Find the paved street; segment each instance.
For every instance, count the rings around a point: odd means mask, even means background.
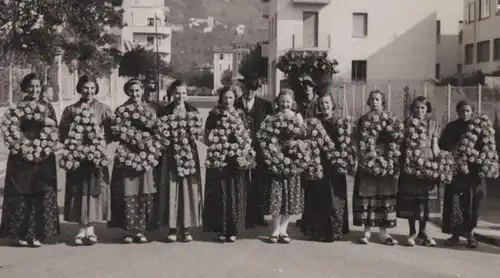
[[[354,242],[362,234],[357,226],[343,241],[332,243],[308,242],[292,224],[290,231],[294,241],[289,245],[273,245],[265,243],[265,239],[269,232],[265,227],[246,232],[243,239],[233,244],[220,244],[212,241],[213,234],[203,234],[199,228],[193,232],[196,242],[188,243],[169,244],[161,241],[167,236],[164,230],[149,236],[154,242],[142,245],[124,245],[119,243],[124,235],[122,231],[115,229],[108,229],[102,224],[96,229],[102,243],[91,247],[74,247],[69,245],[76,231],[76,226],[62,223],[62,235],[38,249],[8,247],[6,240],[0,243],[0,278],[22,278],[36,275],[37,278],[54,277],[88,278],[121,277],[195,277],[218,278],[298,277],[302,278],[339,277],[408,277],[422,278],[426,277],[439,278],[454,277],[489,278],[498,277],[500,270],[500,248],[481,244],[477,250],[469,250],[462,246],[452,249],[442,247],[446,235],[441,234],[435,226],[429,225],[429,233],[437,238],[440,247],[430,248],[423,247],[385,246],[375,242],[367,246],[358,245]],[[390,231],[403,243],[407,231],[407,224],[401,220],[396,228]],[[204,160],[204,147],[200,145],[201,160]],[[64,171],[59,171],[59,180],[64,181]],[[59,193],[59,204],[62,204],[63,191]],[[206,116],[208,108],[200,111]],[[351,192],[353,183],[349,183]],[[60,183],[59,188],[65,187]]]

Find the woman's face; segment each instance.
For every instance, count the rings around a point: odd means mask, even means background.
[[[41,89],[41,84],[40,80],[36,79],[32,79],[26,87],[25,89],[25,93],[34,99],[38,99],[40,97]]]
[[[47,88],[44,93],[45,96],[48,100],[52,101],[54,96],[54,93],[52,88]]]
[[[320,111],[324,114],[329,116],[332,115],[333,111],[333,104],[332,100],[330,96],[324,96],[319,99],[319,105]]]
[[[473,111],[472,112],[472,107],[469,105],[462,105],[458,110],[458,115],[461,120],[467,121],[471,119]]]
[[[282,112],[288,111],[292,109],[294,100],[293,100],[292,96],[288,95],[289,94],[285,94],[280,96],[278,101],[279,109]]]
[[[173,95],[173,100],[178,103],[183,103],[187,98],[187,86],[183,85],[181,85],[176,88]]]
[[[372,111],[381,111],[382,109],[382,95],[379,93],[374,93],[370,95],[369,100],[369,106]]]
[[[137,84],[132,84],[134,85],[128,86],[127,90],[127,94],[131,100],[137,103],[141,102],[144,91],[143,87],[141,85]]]
[[[413,107],[412,112],[414,116],[414,117],[419,118],[423,118],[427,113],[427,106],[422,102],[416,102]]]
[[[235,96],[234,92],[231,90],[227,90],[221,97],[221,104],[223,107],[230,108],[234,106]]]
[[[95,83],[93,82],[85,82],[81,88],[81,93],[82,99],[87,100],[89,100],[93,99],[96,94],[97,88]]]

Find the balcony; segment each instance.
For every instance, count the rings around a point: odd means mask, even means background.
[[[263,18],[267,19],[268,17],[269,19],[270,9],[270,3],[268,2],[264,2],[262,5],[262,14]]]
[[[128,31],[126,32],[141,34],[153,34],[158,33],[159,35],[166,36],[166,37],[171,36],[172,32],[172,28],[165,26],[158,26],[157,28],[153,26],[142,25],[136,25],[132,26],[124,26],[124,30]]]
[[[155,43],[151,44],[152,43],[142,42],[135,42],[135,45],[138,45],[143,47],[147,50],[151,51],[156,52],[156,47]],[[158,45],[158,51],[159,53],[170,54],[171,50],[171,48],[168,44],[162,43]]]
[[[292,3],[298,5],[327,5],[331,3],[333,1],[331,0],[291,0]]]
[[[331,34],[321,33],[316,36],[303,37],[303,34],[293,34],[282,37],[280,36],[279,40],[280,48],[284,52],[291,51],[305,52],[309,51],[328,52],[331,47]],[[280,46],[283,45],[283,47]]]

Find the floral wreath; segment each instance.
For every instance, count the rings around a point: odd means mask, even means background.
[[[116,136],[120,143],[116,150],[116,157],[121,165],[135,172],[143,172],[155,167],[159,163],[158,159],[161,155],[161,145],[156,139],[152,132],[156,128],[157,120],[154,110],[142,104],[130,104],[121,106],[117,109],[113,118],[111,129],[112,133]]]
[[[427,121],[414,118],[408,119],[405,139],[406,153],[404,164],[404,170],[406,174],[422,179],[426,179],[437,180],[447,184],[452,181],[454,169],[454,160],[452,154],[446,151],[441,151],[437,157],[426,157],[426,154],[421,151],[420,148],[424,142],[430,142],[427,132]]]
[[[164,147],[173,146],[174,156],[177,166],[177,173],[179,177],[184,177],[196,174],[196,163],[190,143],[190,141],[201,141],[203,132],[202,127],[202,118],[198,112],[183,112],[181,113],[176,113],[164,116],[159,119],[156,136]]]
[[[247,129],[246,129],[243,121],[237,111],[233,112],[223,111],[222,117],[217,123],[216,128],[212,129],[208,136],[208,145],[206,165],[209,168],[222,169],[235,162],[238,169],[250,169],[255,167],[255,152],[252,147],[252,141]]]
[[[480,115],[473,118],[469,123],[467,131],[461,138],[457,146],[456,155],[458,157],[457,168],[458,172],[465,174],[469,174],[469,164],[475,164],[480,166],[479,175],[481,177],[491,178],[496,179],[499,175],[499,168],[498,159],[499,159],[496,148],[495,134],[495,130],[491,121],[487,115]]]
[[[399,158],[401,154],[400,147],[404,134],[404,124],[399,120],[385,112],[379,114],[374,112],[369,112],[363,119],[360,129],[360,139],[359,147],[361,160],[359,166],[368,174],[376,176],[393,176],[397,174],[397,167],[399,163]],[[376,145],[380,140],[389,150],[380,151],[376,149]]]
[[[10,108],[5,112],[5,116],[1,124],[1,129],[4,137],[4,141],[11,153],[15,155],[20,154],[23,159],[32,162],[39,162],[44,160],[50,156],[54,152],[59,140],[58,128],[55,126],[45,126],[45,120],[48,116],[49,110],[44,104],[36,101],[24,101],[15,106]],[[20,125],[25,120],[36,121],[42,125],[39,135],[34,139],[28,139],[21,130]]]
[[[262,124],[257,136],[264,155],[265,161],[272,173],[276,175],[291,176],[304,172],[309,166],[311,156],[309,142],[299,139],[304,137],[306,127],[304,123],[300,121],[296,115],[290,115],[282,113],[267,117]]]
[[[67,137],[63,143],[64,145],[63,153],[59,163],[62,168],[67,171],[77,170],[80,166],[83,161],[91,161],[97,168],[106,167],[109,162],[109,157],[106,153],[106,143],[104,131],[97,123],[94,111],[88,104],[84,103],[77,109],[75,118],[71,124],[69,130]]]

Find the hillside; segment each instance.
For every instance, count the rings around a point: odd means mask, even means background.
[[[184,27],[184,31],[180,32],[174,32],[172,36],[172,63],[174,67],[182,71],[187,71],[195,65],[200,65],[212,61],[212,51],[214,47],[229,45],[236,41],[242,41],[254,43],[267,39],[267,21],[262,18],[261,9],[261,0],[165,0],[165,5],[169,7],[170,11],[168,15],[169,22],[173,24],[180,24]],[[189,29],[189,19],[193,17],[196,18],[202,18],[213,17],[216,22],[220,22],[221,26],[214,27],[213,32],[203,33],[203,28]],[[235,33],[235,27],[240,24],[245,25],[245,36],[239,38]],[[228,26],[225,29],[223,25]]]

